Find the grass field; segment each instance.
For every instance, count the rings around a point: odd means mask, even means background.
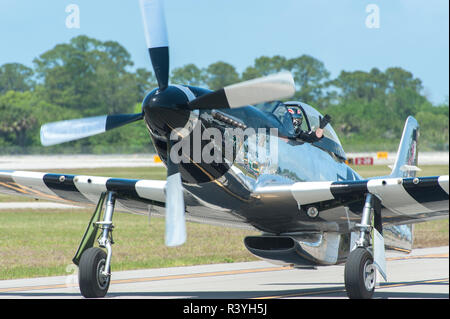
[[[241,239],[251,232],[228,228],[217,227],[192,223],[187,224],[188,239],[185,245],[173,248],[169,248],[164,245],[164,219],[154,218],[149,222],[146,216],[116,213],[114,217],[115,228],[113,234],[114,243],[113,250],[113,270],[120,270],[216,263],[221,263],[254,260],[244,247]],[[6,279],[26,277],[58,275],[64,275],[66,268],[70,264],[92,213],[91,211],[77,210],[31,211],[17,210],[12,212],[0,212],[0,279]]]
[[[113,271],[133,269],[244,261],[256,260],[245,248],[242,241],[245,236],[256,233],[248,231],[190,223],[187,224],[188,240],[182,247],[168,248],[164,246],[164,219],[153,218],[150,222],[146,216],[127,214],[115,214],[114,219],[115,226],[112,267]],[[69,265],[92,213],[92,210],[30,210],[0,211],[0,279],[7,279],[68,274],[66,270]],[[96,169],[49,170],[52,172],[132,178],[165,179],[165,168],[105,168]],[[448,245],[448,219],[419,224],[415,225],[415,247],[424,247]],[[389,167],[374,166],[354,167],[364,177],[389,174]],[[439,175],[448,174],[448,165],[436,165],[434,166],[423,166],[420,175]],[[0,201],[7,202],[25,200],[21,197],[0,195]]]

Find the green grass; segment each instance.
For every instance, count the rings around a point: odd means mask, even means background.
[[[364,178],[376,176],[382,176],[390,174],[391,170],[387,165],[362,166],[358,166],[352,165],[351,168],[353,169]],[[420,167],[421,171],[417,172],[417,176],[430,176],[449,175],[449,165],[424,165]]]
[[[449,242],[449,219],[431,221],[423,223],[419,223],[414,225],[414,247],[417,248],[431,247],[442,246],[448,246]]]
[[[180,247],[169,248],[164,245],[164,219],[152,218],[150,225],[147,216],[117,213],[114,217],[115,230],[113,234],[115,242],[112,265],[113,271],[148,268],[256,260],[245,248],[242,241],[245,236],[257,234],[249,231],[191,223],[187,223],[188,239],[186,244]],[[0,211],[0,280],[7,279],[68,274],[67,269],[76,250],[93,211],[73,209],[75,210],[49,210],[45,211],[31,210]],[[50,170],[50,172],[130,178],[165,179],[165,168],[102,168],[95,169]],[[424,247],[448,245],[448,219],[415,224],[414,247]],[[354,168],[364,177],[389,174],[390,168],[382,166],[359,166]],[[448,166],[444,165],[421,166],[420,176],[448,174]],[[0,195],[0,201],[22,201],[23,197]]]
[[[164,220],[160,218],[152,218],[150,224],[147,216],[117,213],[114,217],[115,228],[113,234],[114,241],[113,266],[114,271],[134,269],[168,267],[201,264],[235,262],[255,260],[245,248],[242,241],[245,236],[257,233],[243,230],[191,223],[187,223],[188,241],[180,247],[169,248],[164,245]],[[0,211],[0,279],[8,279],[39,276],[62,275],[66,274],[66,268],[71,262],[92,213],[91,211],[69,210],[37,211],[17,210],[8,212]]]

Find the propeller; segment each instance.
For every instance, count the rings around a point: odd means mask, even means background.
[[[163,2],[159,0],[140,0],[140,5],[144,27],[146,41],[152,64],[160,91],[164,91],[168,87],[169,71],[169,56],[168,41]]]
[[[165,228],[165,244],[168,246],[177,246],[183,244],[186,240],[185,212],[185,208],[181,175],[178,169],[178,165],[173,162],[170,155],[170,154],[172,140],[169,144],[167,155],[167,173],[166,196],[166,205]]]
[[[85,118],[61,121],[44,124],[41,128],[40,133],[40,137],[42,145],[49,146],[75,140],[103,133],[107,131],[142,119],[143,117],[143,113],[137,113],[135,114],[127,114],[107,115]]]
[[[237,108],[242,106],[281,99],[291,97],[295,92],[295,84],[291,72],[282,72],[276,74],[250,80],[228,86],[216,91],[203,95],[188,103],[189,109],[203,109],[226,108]]]
[[[159,91],[167,90],[169,77],[169,53],[167,32],[163,5],[163,1],[159,0],[140,0],[140,5],[144,27],[146,41],[151,61],[155,74],[158,83]],[[186,240],[185,209],[182,182],[180,173],[178,169],[178,165],[173,162],[170,155],[172,141],[168,137],[167,158],[166,211],[165,222],[165,244],[168,246],[175,246],[182,245]]]

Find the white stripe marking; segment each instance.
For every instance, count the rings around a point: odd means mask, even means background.
[[[107,192],[106,183],[109,177],[105,177],[87,176],[79,175],[74,177],[74,183],[78,191],[85,197],[92,202],[96,204],[98,201],[102,192]]]
[[[139,180],[136,184],[135,188],[137,193],[140,197],[161,202],[165,202],[165,195],[164,191],[166,186],[166,181],[152,180]]]
[[[368,181],[367,187],[370,193],[378,196],[381,200],[383,205],[387,208],[395,212],[406,215],[433,212],[419,203],[412,197],[408,193],[403,187],[401,178],[390,178],[388,179],[373,179]]]
[[[11,176],[16,183],[43,193],[60,198],[61,197],[54,193],[51,189],[47,187],[43,180],[43,178],[47,173],[35,172],[19,171],[15,171]],[[38,195],[35,197],[39,197]]]
[[[443,175],[445,176],[441,176],[438,178],[438,182],[442,189],[448,194],[449,194],[449,175]]]
[[[334,199],[330,189],[332,182],[299,182],[292,185],[291,190],[293,196],[299,205],[303,205],[322,201]]]

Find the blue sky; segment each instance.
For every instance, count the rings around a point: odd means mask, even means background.
[[[424,92],[435,104],[448,100],[449,72],[449,0],[210,0],[166,0],[165,5],[169,36],[171,68],[191,63],[203,68],[211,63],[221,60],[234,65],[240,73],[260,55],[272,56],[277,54],[292,58],[306,53],[322,61],[333,77],[342,71],[369,70],[374,66],[383,70],[389,67],[398,66],[410,71],[424,83]],[[136,67],[151,68],[147,53],[138,0],[0,0],[0,64],[18,62],[32,67],[32,59],[58,44],[69,41],[72,37],[83,34],[103,40],[119,41],[131,54]],[[80,10],[80,29],[68,29],[65,24],[68,14],[65,10],[69,4],[77,4]],[[374,3],[379,7],[380,28],[366,28],[366,6]]]

